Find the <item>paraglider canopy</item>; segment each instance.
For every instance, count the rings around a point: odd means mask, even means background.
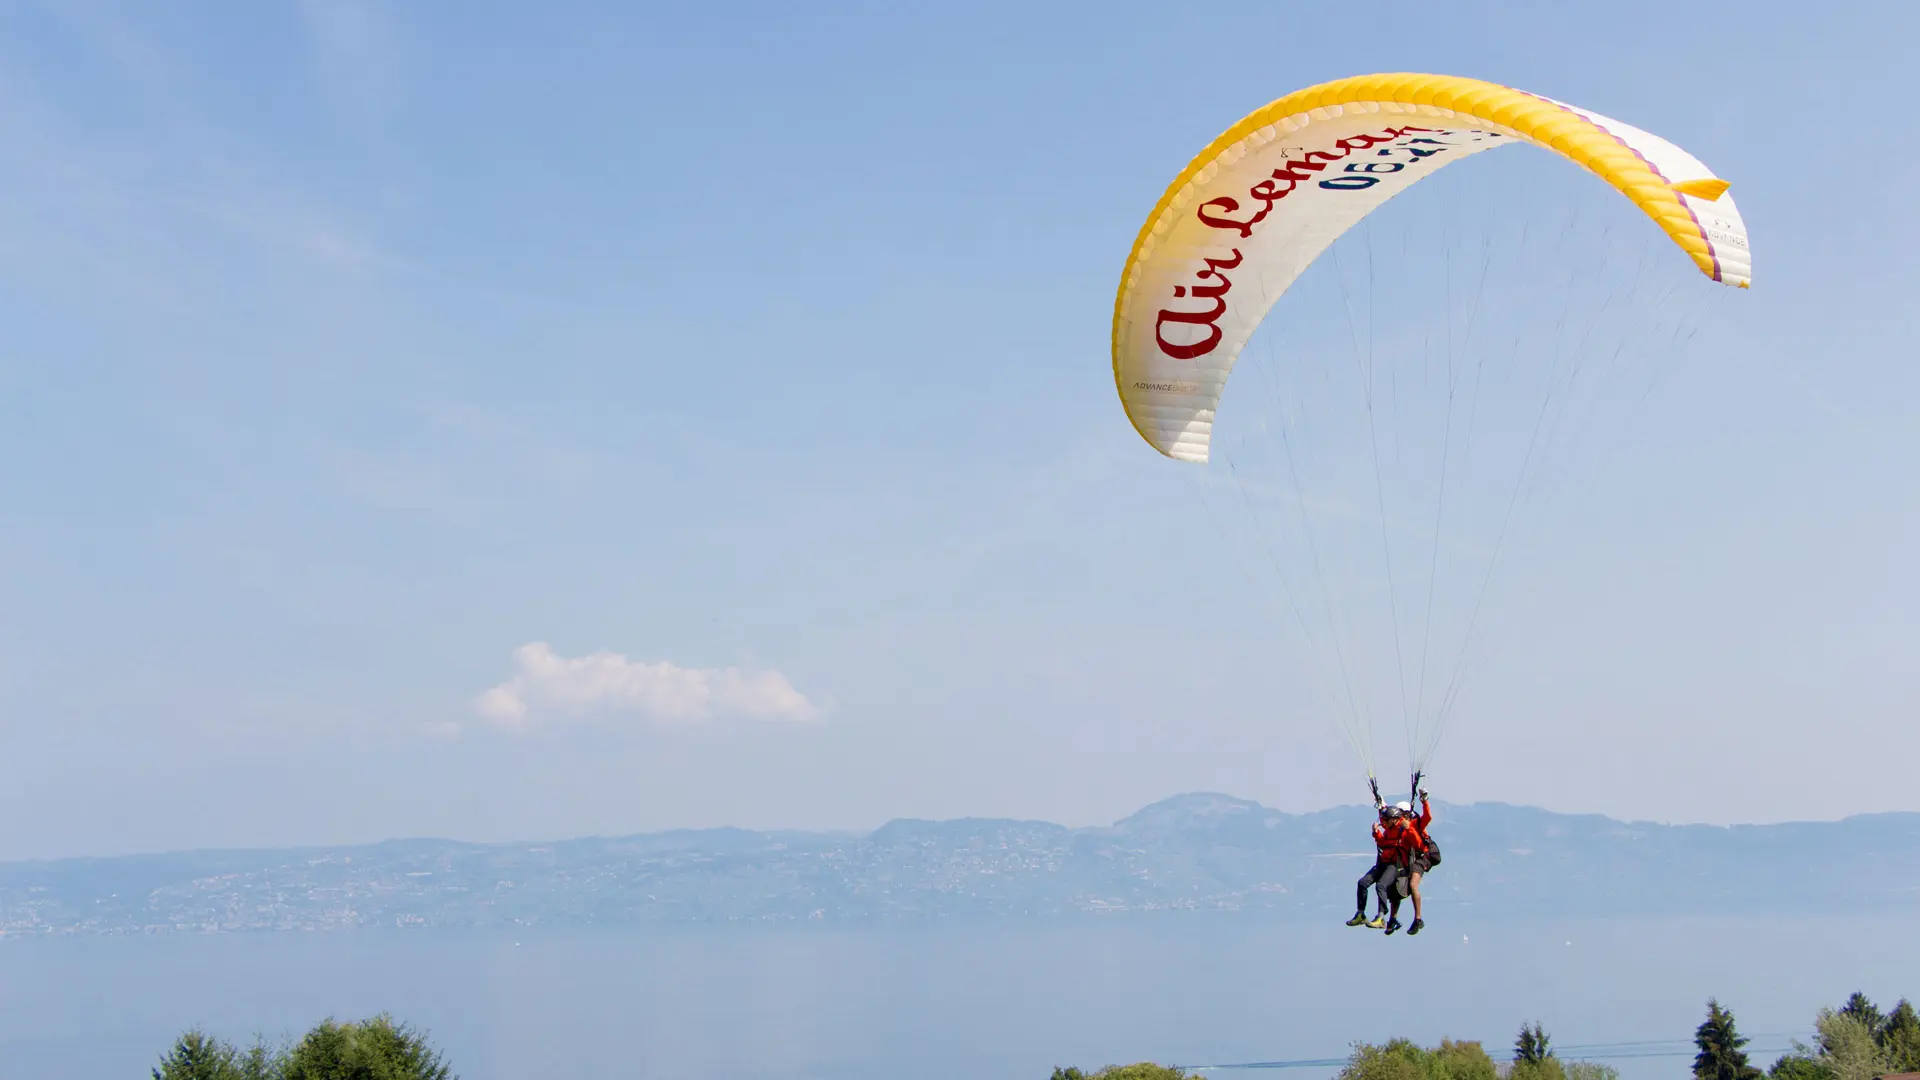
[[[1256,110],[1215,139],[1173,181],[1140,230],[1122,273],[1113,317],[1112,348],[1115,379],[1128,416],[1143,438],[1168,457],[1199,462],[1208,460],[1214,413],[1236,357],[1277,298],[1330,244],[1381,204],[1449,163],[1517,140],[1545,148],[1597,175],[1640,209],[1711,279],[1744,289],[1752,280],[1746,228],[1724,182],[1697,159],[1662,138],[1590,111],[1493,83],[1461,77],[1400,73],[1350,77],[1297,91]]]

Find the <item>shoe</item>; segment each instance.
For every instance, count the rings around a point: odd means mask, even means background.
[[[1419,933],[1424,926],[1424,920],[1420,918],[1416,918],[1409,926],[1407,931],[1410,936]]]
[[[1345,925],[1352,927],[1356,927],[1364,925],[1367,921],[1364,911],[1356,913],[1354,917],[1347,921]]]
[[[1364,925],[1370,928],[1377,929],[1383,928],[1386,924],[1384,918],[1379,915],[1375,915],[1371,920],[1367,921]]]
[[[1385,928],[1385,933],[1391,935],[1401,928],[1401,924],[1397,918],[1388,922]]]

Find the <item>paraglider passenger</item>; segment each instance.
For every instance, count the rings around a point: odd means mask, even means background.
[[[1393,886],[1398,875],[1401,861],[1401,816],[1398,808],[1386,806],[1376,795],[1376,806],[1379,816],[1372,830],[1376,846],[1376,863],[1357,881],[1356,898],[1356,914],[1347,922],[1348,926],[1366,926],[1376,929],[1385,928],[1388,909],[1388,892]],[[1370,889],[1376,891],[1377,905],[1376,914],[1372,920],[1366,918],[1367,894]],[[1397,897],[1393,906],[1397,908]]]

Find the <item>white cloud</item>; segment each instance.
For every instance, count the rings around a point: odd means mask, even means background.
[[[500,728],[522,731],[565,723],[630,718],[659,725],[691,725],[728,717],[780,722],[813,720],[820,711],[778,671],[735,668],[713,669],[686,668],[669,662],[635,661],[617,653],[599,652],[571,659],[557,654],[544,642],[531,642],[515,650],[516,674],[476,697],[474,707],[480,715]]]

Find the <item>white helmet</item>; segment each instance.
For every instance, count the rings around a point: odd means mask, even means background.
[[[1411,803],[1407,801],[1402,801],[1395,804],[1395,808],[1403,813],[1410,813],[1412,809]]]

